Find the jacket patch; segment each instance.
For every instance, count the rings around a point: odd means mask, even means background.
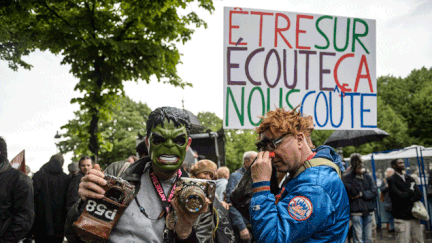
[[[307,197],[301,196],[297,196],[290,200],[290,201],[288,205],[288,211],[290,216],[294,219],[298,221],[303,221],[309,218],[311,215],[313,211],[313,206],[311,202]]]
[[[260,205],[255,205],[251,208],[255,211],[260,210]]]

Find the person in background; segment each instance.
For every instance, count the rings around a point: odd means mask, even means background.
[[[389,177],[387,181],[389,188],[389,195],[392,205],[394,221],[394,225],[396,233],[396,242],[400,243],[415,242],[423,242],[422,228],[419,220],[412,215],[412,210],[414,203],[422,198],[422,194],[412,177],[408,175],[404,175],[403,172],[405,169],[404,161],[401,159],[396,159],[391,161],[391,165],[395,172],[393,176]]]
[[[186,152],[185,160],[183,164],[182,165],[182,169],[189,175],[190,175],[192,166],[197,163],[198,159],[198,155],[192,148],[188,148],[190,149]]]
[[[29,166],[27,164],[25,167],[25,174],[31,178],[32,176],[32,172]]]
[[[209,160],[201,160],[196,163],[196,164],[192,166],[191,171],[191,177],[201,179],[211,180],[215,179],[216,176],[217,166],[213,161]]]
[[[234,232],[236,236],[238,242],[251,242],[252,238],[250,219],[244,218],[240,213],[235,207],[230,207],[229,210],[230,217],[232,221]],[[243,154],[243,163],[242,167],[233,173],[229,177],[226,189],[226,193],[227,203],[231,204],[230,196],[232,192],[239,182],[243,175],[257,156],[257,152],[253,151],[248,151]]]
[[[371,243],[372,241],[373,213],[375,210],[375,199],[378,194],[377,189],[373,180],[370,175],[367,174],[360,154],[356,153],[350,155],[351,172],[350,172],[342,178],[349,197],[350,209],[350,215],[352,223],[354,243]]]
[[[225,198],[226,192],[226,188],[228,181],[230,173],[229,168],[225,166],[218,168],[216,175],[217,180],[216,181],[216,194],[219,200],[222,201],[226,201]]]
[[[83,174],[81,175],[86,175],[89,170],[92,169],[93,169],[95,162],[90,158],[92,157],[86,156],[82,156],[79,161],[78,163],[80,171]]]
[[[75,176],[79,172],[79,168],[78,163],[74,162],[71,162],[68,166],[68,168],[69,174],[68,174],[71,178]]]
[[[136,151],[138,155],[139,159],[140,159],[148,155],[148,150],[146,144],[145,145],[145,140],[141,142],[136,146]]]
[[[7,145],[4,138],[0,136],[0,243],[17,242],[24,238],[31,228],[34,220],[34,208],[33,187],[31,179],[22,172],[11,167],[7,158]]]
[[[79,198],[78,191],[81,180],[87,170],[87,166],[91,165],[92,169],[93,168],[93,164],[92,159],[88,156],[82,156],[79,161],[78,163],[74,162],[70,163],[68,166],[69,171],[72,171],[72,174],[76,169],[76,173],[75,173],[70,177],[67,188],[66,201],[66,212],[68,212],[74,204]],[[81,166],[82,170],[79,170]]]
[[[191,171],[191,178],[194,178],[208,180],[213,180],[217,178],[216,174],[217,168],[217,166],[213,161],[209,160],[201,160],[196,163],[196,164],[192,166]],[[228,211],[229,205],[221,199],[215,194],[216,197],[222,206]]]
[[[182,164],[181,170],[182,168],[182,173],[185,173],[185,176],[186,174],[189,178],[191,171],[192,165],[186,161]]]
[[[391,201],[389,195],[389,188],[387,180],[394,174],[394,169],[390,167],[386,169],[385,174],[385,179],[383,179],[383,183],[381,187],[381,194],[380,198],[383,203],[385,212],[389,220],[388,227],[388,233],[393,233],[395,232],[394,225],[394,218],[392,214],[392,206]]]
[[[36,243],[43,242],[55,242],[62,243],[64,236],[64,227],[66,216],[66,195],[69,176],[64,173],[62,167],[64,163],[64,158],[60,153],[52,156],[48,162],[42,166],[40,170],[33,175],[35,211],[35,216],[34,225],[32,230],[34,237]]]
[[[209,206],[208,210],[199,216],[194,225],[194,230],[199,233],[197,235],[200,242],[216,242],[220,243],[235,242],[235,237],[232,231],[232,226],[229,220],[229,213],[228,211],[229,205],[225,202],[221,200],[216,196],[212,203]],[[216,179],[216,175],[217,165],[212,161],[207,159],[198,161],[191,169],[191,178],[194,178],[206,180],[212,180]],[[216,234],[211,238],[206,234],[200,234],[199,232],[205,232],[211,229],[211,228],[215,228],[218,223],[219,225],[216,230]],[[217,214],[214,214],[216,210]]]

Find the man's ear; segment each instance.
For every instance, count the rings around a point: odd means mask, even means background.
[[[186,148],[186,150],[187,152],[191,144],[192,140],[191,136],[190,138],[189,136],[188,141]]]
[[[302,148],[304,144],[305,138],[305,137],[304,133],[298,133],[295,138],[297,143],[298,143],[300,149],[301,148]]]

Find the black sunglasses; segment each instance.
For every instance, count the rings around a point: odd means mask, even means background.
[[[261,151],[265,150],[269,151],[273,151],[277,148],[278,144],[282,142],[285,137],[285,136],[290,135],[290,133],[286,133],[278,138],[271,140],[267,138],[265,138],[260,141],[256,144],[258,150]]]

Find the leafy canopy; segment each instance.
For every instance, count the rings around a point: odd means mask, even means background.
[[[126,159],[131,155],[136,155],[135,149],[138,134],[146,134],[146,122],[151,110],[147,105],[140,102],[135,102],[128,97],[118,97],[112,107],[113,110],[112,115],[109,119],[101,121],[99,130],[104,142],[101,146],[99,164],[103,167],[112,162]],[[91,118],[85,113],[81,111],[76,111],[74,119],[70,121],[61,128],[68,130],[63,136],[68,139],[59,143],[59,148],[62,153],[73,152],[73,161],[77,161],[80,157],[91,153],[88,148],[89,139],[88,129],[84,129],[90,125]]]
[[[177,74],[176,66],[180,61],[180,55],[175,43],[183,43],[191,39],[193,28],[207,25],[192,9],[191,3],[210,12],[214,11],[213,0],[70,0],[66,1],[46,0],[11,0],[0,4],[0,60],[5,60],[14,71],[19,67],[31,68],[30,64],[25,62],[22,57],[37,49],[63,55],[62,64],[71,64],[71,73],[79,80],[74,89],[84,93],[83,97],[72,99],[71,103],[79,103],[81,111],[91,118],[88,134],[89,148],[93,154],[98,154],[99,144],[104,144],[103,137],[98,130],[99,119],[107,119],[110,115],[108,105],[120,94],[124,95],[123,82],[143,80],[149,83],[153,76],[162,81],[182,88],[192,84],[182,81]]]

